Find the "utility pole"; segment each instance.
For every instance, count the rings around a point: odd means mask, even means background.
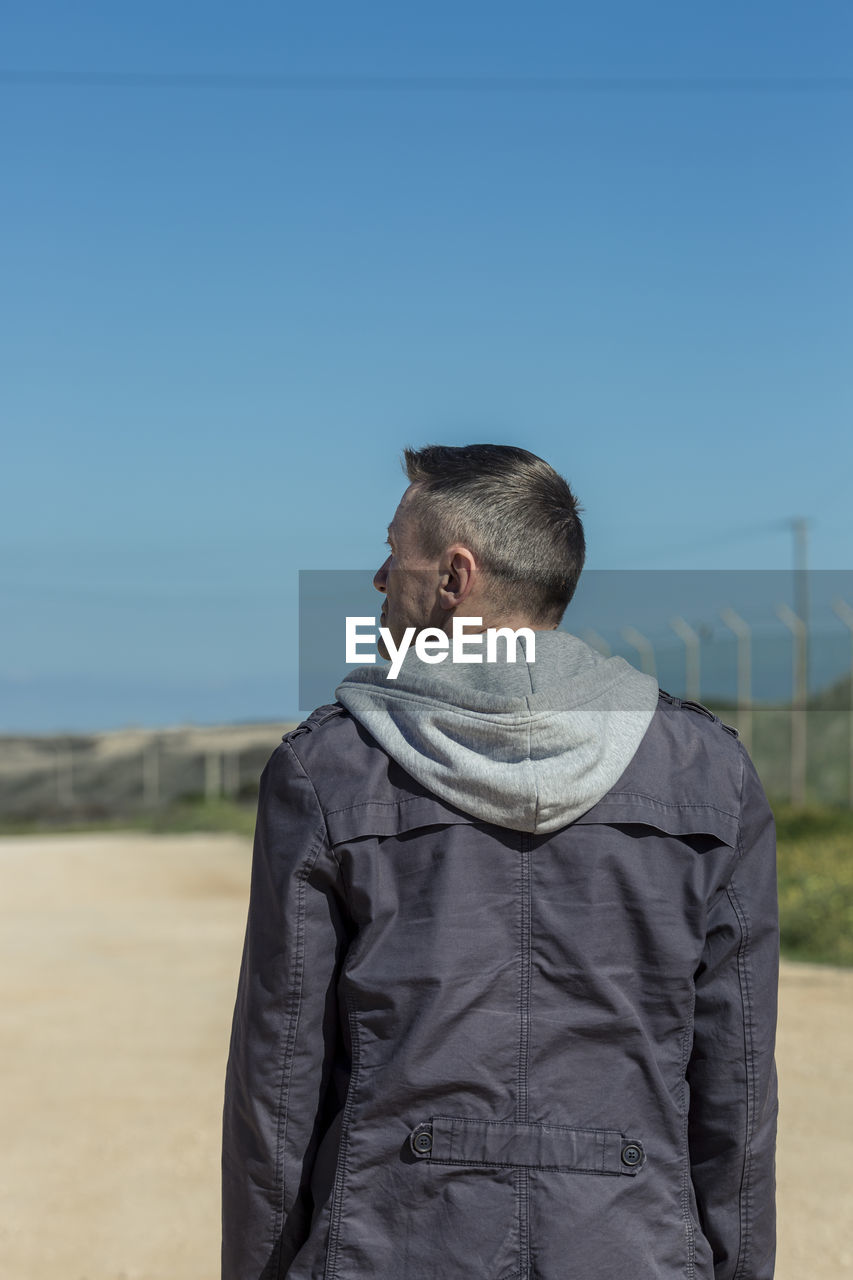
[[[804,657],[806,642],[806,628],[802,618],[781,601],[776,608],[777,615],[792,632],[794,652],[791,709],[791,803],[797,807],[803,807],[806,799],[807,764],[807,738],[806,699],[802,679],[805,670]]]
[[[794,611],[803,623],[804,631],[799,653],[799,661],[801,669],[797,670],[796,683],[797,689],[806,697],[809,685],[809,602],[807,556],[807,535],[808,519],[801,517],[791,519],[791,524],[794,537]]]
[[[839,597],[834,602],[832,606],[838,617],[843,621],[850,631],[851,647],[851,657],[848,688],[848,800],[849,807],[853,810],[853,608],[844,600]]]

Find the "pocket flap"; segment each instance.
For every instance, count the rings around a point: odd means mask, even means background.
[[[410,1134],[410,1148],[417,1157],[445,1163],[484,1165],[514,1165],[581,1173],[620,1175],[635,1175],[645,1164],[644,1148],[636,1137],[627,1137],[617,1130],[589,1129],[551,1123],[502,1121],[438,1114],[417,1125]]]

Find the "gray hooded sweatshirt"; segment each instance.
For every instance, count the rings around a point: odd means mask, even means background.
[[[535,632],[535,661],[525,661],[522,643],[515,662],[507,661],[506,645],[498,644],[498,662],[453,663],[448,656],[442,663],[426,665],[410,647],[394,680],[388,678],[386,667],[365,666],[352,671],[335,690],[337,699],[397,763],[435,795],[482,820],[513,829],[540,834],[560,829],[587,811],[611,789],[634,756],[658,706],[658,682],[617,656],[607,658],[572,634],[560,630]]]

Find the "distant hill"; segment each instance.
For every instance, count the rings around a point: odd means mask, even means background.
[[[120,818],[140,811],[154,811],[174,801],[192,797],[226,797],[251,804],[257,795],[259,775],[283,736],[296,723],[252,722],[217,726],[182,725],[159,729],[135,728],[87,734],[0,735],[0,820],[33,819],[48,824],[70,818],[92,820]]]

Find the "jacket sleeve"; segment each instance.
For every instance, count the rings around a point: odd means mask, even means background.
[[[344,1101],[348,1072],[348,1043],[337,1005],[337,980],[348,937],[346,912],[338,895],[337,866],[327,842],[325,821],[312,785],[287,738],[271,755],[261,776],[252,861],[248,913],[225,1078],[222,1159],[222,1280],[279,1280],[310,1232],[313,1210],[312,1174],[318,1145]]]
[[[775,1057],[779,947],[775,823],[764,791],[749,755],[738,741],[742,767],[740,828],[733,872],[710,904],[703,957],[695,975],[694,1041],[687,1074],[690,1095],[689,1138],[691,1173],[700,1221],[713,1250],[715,1280],[773,1280],[775,1259],[775,1145],[778,1102]]]

